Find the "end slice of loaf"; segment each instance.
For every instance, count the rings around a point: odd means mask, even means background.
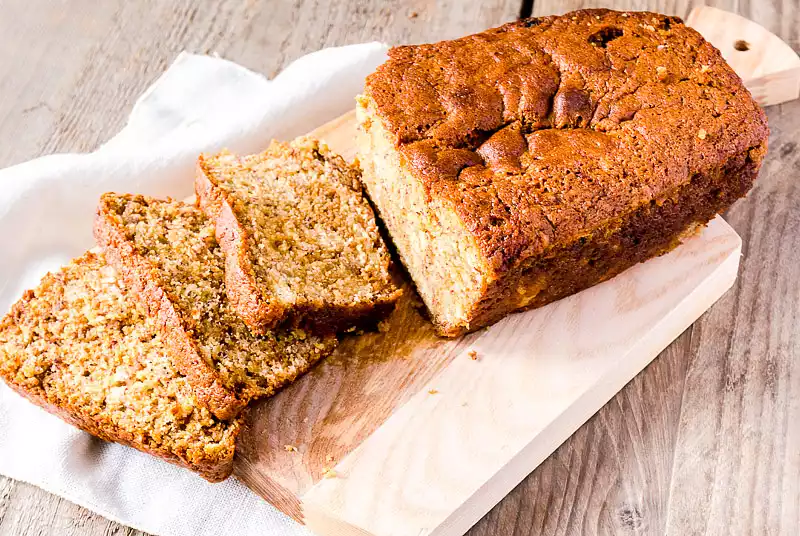
[[[275,142],[263,153],[241,157],[225,152],[217,156],[200,156],[195,184],[198,203],[216,225],[216,236],[226,256],[226,283],[228,296],[238,313],[255,332],[262,332],[287,318],[307,322],[318,328],[333,330],[349,327],[365,319],[378,320],[390,311],[401,293],[392,283],[389,271],[390,257],[378,230],[372,209],[363,194],[358,171],[317,141],[309,138],[300,138],[290,143]]]
[[[190,378],[199,399],[220,419],[234,418],[252,398],[268,396],[306,371],[318,360],[332,352],[337,342],[334,336],[319,337],[298,329],[284,329],[267,332],[260,336],[254,335],[231,307],[225,295],[224,259],[215,239],[213,225],[198,208],[184,203],[135,195],[104,194],[100,201],[95,228],[97,243],[104,248],[109,262],[116,267],[132,292],[158,321],[159,326],[174,355],[176,367]]]
[[[198,404],[187,379],[173,367],[163,340],[158,334],[155,323],[126,293],[118,282],[114,271],[99,254],[87,253],[56,273],[46,275],[39,286],[25,295],[0,322],[0,374],[9,386],[33,402],[70,423],[98,437],[131,446],[197,472],[210,481],[221,481],[231,474],[235,439],[240,429],[239,420],[224,423]]]

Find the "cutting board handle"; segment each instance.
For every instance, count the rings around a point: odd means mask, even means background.
[[[686,20],[687,25],[695,29],[707,40],[720,50],[723,56],[742,79],[758,103],[764,107],[800,98],[800,58],[789,45],[774,34],[752,21],[733,13],[707,6],[700,6],[693,9]]]

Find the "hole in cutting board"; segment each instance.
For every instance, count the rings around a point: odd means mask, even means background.
[[[750,45],[747,41],[743,40],[739,40],[735,41],[734,46],[735,50],[740,51],[747,51],[750,49]]]

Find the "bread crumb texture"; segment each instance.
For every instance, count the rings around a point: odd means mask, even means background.
[[[377,322],[401,294],[392,282],[389,270],[390,256],[378,230],[372,209],[363,194],[358,170],[316,140],[304,137],[290,143],[274,142],[265,152],[247,156],[237,156],[227,152],[200,158],[197,193],[202,207],[216,221],[218,237],[229,264],[234,263],[258,290],[257,300],[281,309],[289,316],[340,330],[360,317],[367,316]],[[220,208],[225,202],[235,217],[234,223],[227,221]],[[254,301],[236,296],[232,301],[246,308]],[[242,315],[246,320],[252,316],[246,309]],[[276,315],[266,314],[267,321]]]
[[[26,292],[24,296],[0,322],[0,374],[12,388],[65,419],[104,439],[121,442],[193,469],[212,481],[222,480],[230,474],[239,421],[222,422],[198,404],[186,378],[175,370],[153,320],[124,291],[113,270],[99,254],[87,253],[59,271],[45,276],[38,288]]]
[[[161,289],[178,314],[182,329],[192,337],[200,355],[207,367],[215,372],[225,387],[237,393],[244,399],[270,395],[305,371],[315,362],[333,351],[337,343],[335,336],[318,336],[301,329],[277,329],[260,336],[254,335],[231,307],[226,297],[224,280],[225,262],[214,235],[214,227],[198,208],[181,202],[160,200],[137,195],[105,194],[101,201],[101,211],[113,226],[123,231],[125,240],[133,246],[134,254],[142,258],[153,267],[153,281],[146,282]]]

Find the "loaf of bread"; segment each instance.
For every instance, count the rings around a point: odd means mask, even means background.
[[[650,13],[623,13],[605,10],[583,10],[556,17],[529,18],[460,39],[433,44],[392,48],[388,60],[369,76],[357,109],[360,126],[358,142],[362,179],[441,335],[453,336],[491,324],[510,312],[541,306],[612,277],[631,266],[674,248],[688,232],[709,220],[747,192],[756,177],[767,148],[768,129],[765,115],[716,49],[678,19]]]
[[[349,328],[364,320],[375,323],[390,311],[400,294],[392,282],[389,271],[390,257],[376,225],[373,212],[363,194],[358,171],[317,141],[309,138],[300,138],[290,143],[275,142],[263,153],[241,157],[225,152],[215,156],[200,156],[196,178],[196,194],[200,206],[215,224],[217,237],[226,259],[226,288],[230,303],[254,332],[263,333],[288,318],[293,325],[309,325],[318,330],[334,331]]]
[[[198,208],[184,203],[135,195],[109,194],[101,196],[95,227],[95,236],[109,263],[117,269],[126,285],[150,314],[154,317],[179,371],[188,377],[200,402],[208,407],[218,419],[234,418],[252,398],[268,396],[310,368],[315,362],[333,351],[337,343],[334,335],[318,336],[300,329],[277,329],[256,337],[227,301],[224,278],[225,266],[223,255],[214,237],[214,227]]]
[[[168,356],[169,351],[158,332],[156,324],[121,287],[114,271],[99,254],[87,253],[58,272],[46,275],[36,290],[27,291],[0,322],[0,376],[16,391],[50,412],[100,438],[125,444],[196,471],[210,481],[221,481],[231,474],[235,439],[240,429],[240,420],[222,421],[198,404],[187,378],[176,370]]]

